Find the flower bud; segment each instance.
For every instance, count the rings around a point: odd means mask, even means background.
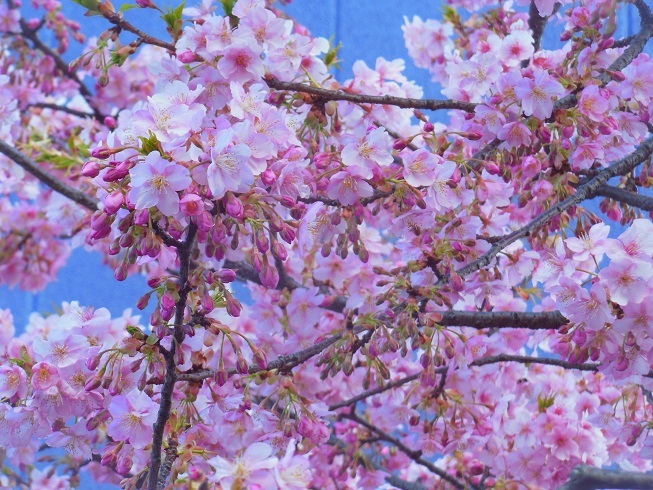
[[[99,163],[94,161],[89,161],[84,163],[83,168],[82,166],[81,174],[86,177],[93,178],[97,176],[100,172],[101,168]]]

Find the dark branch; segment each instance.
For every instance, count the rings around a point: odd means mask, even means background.
[[[447,311],[442,313],[443,319],[437,323],[443,326],[465,326],[479,329],[494,328],[519,328],[535,330],[550,329],[556,329],[570,322],[559,311],[547,312],[484,312],[462,311]]]
[[[35,107],[49,109],[57,111],[63,112],[83,118],[94,118],[96,115],[56,104],[41,102],[30,105],[30,107]]]
[[[103,11],[102,13],[105,18],[111,23],[118,26],[123,30],[130,32],[136,35],[142,43],[153,45],[166,49],[172,53],[175,53],[176,49],[174,45],[161,40],[146,33],[125,20],[121,12],[111,12]]]
[[[148,490],[162,490],[165,486],[167,476],[164,465],[161,469],[161,453],[165,428],[171,412],[174,387],[177,380],[177,372],[175,354],[177,344],[183,342],[183,334],[182,327],[189,290],[188,285],[190,258],[197,233],[197,225],[191,223],[188,228],[187,235],[182,247],[177,249],[180,264],[179,279],[179,298],[176,303],[173,335],[170,350],[164,353],[166,364],[166,373],[161,392],[161,397],[159,409],[153,432]]]
[[[533,36],[533,43],[534,51],[538,52],[541,46],[541,42],[548,19],[540,15],[539,11],[534,1],[531,1],[529,9],[529,17],[528,24]]]
[[[625,174],[632,170],[638,165],[651,156],[653,152],[653,137],[645,141],[631,154],[598,173],[594,178],[579,186],[576,193],[545,211],[528,224],[503,238],[493,245],[487,253],[457,271],[458,275],[465,276],[484,268],[493,260],[500,251],[517,240],[525,237],[549,221],[554,217],[596,195],[598,189],[606,183],[610,178]],[[442,284],[448,282],[449,277],[445,276],[438,282]]]
[[[4,141],[0,141],[0,152],[9,158],[28,172],[55,191],[92,211],[98,210],[98,200],[72,187],[43,169],[35,162],[28,157],[17,150]]]
[[[633,490],[638,489],[647,490],[653,488],[653,474],[646,474],[631,472],[626,472],[601,469],[584,465],[579,465],[572,471],[569,481],[559,490],[586,490],[609,489],[622,489]]]
[[[621,71],[633,61],[637,56],[643,52],[648,41],[653,35],[653,14],[647,4],[642,0],[635,0],[634,3],[639,12],[641,21],[639,33],[629,39],[628,48],[608,67],[607,71]],[[572,93],[556,101],[554,105],[554,112],[559,109],[564,109],[574,107],[578,101],[576,93]],[[606,73],[604,73],[598,78],[603,86],[613,79]]]
[[[414,99],[390,96],[386,95],[382,96],[359,94],[321,88],[299,83],[283,82],[273,78],[263,79],[271,89],[299,92],[314,95],[323,100],[345,101],[362,104],[365,103],[373,104],[390,105],[402,108],[406,108],[426,110],[462,110],[468,112],[473,112],[477,104],[451,100]]]
[[[583,371],[598,372],[598,368],[599,364],[589,363],[578,364],[559,359],[549,358],[542,358],[526,356],[522,356],[503,354],[477,359],[469,364],[471,366],[481,366],[503,362],[515,362],[523,364],[539,364],[548,365]]]
[[[333,411],[345,407],[350,406],[371,396],[382,393],[389,390],[403,385],[419,378],[421,373],[410,375],[395,381],[387,383],[382,387],[378,387],[373,389],[367,390],[360,394],[347,400],[329,406],[329,411]]]
[[[616,201],[621,202],[646,211],[653,211],[653,197],[641,195],[621,188],[607,185],[603,185],[598,188],[596,192],[597,196],[607,197]]]
[[[411,449],[400,441],[399,439],[383,431],[374,425],[361,418],[354,413],[346,413],[341,415],[341,417],[349,419],[358,423],[377,435],[383,440],[393,445],[398,449],[405,454],[412,460],[425,467],[430,471],[451,484],[455,487],[460,489],[469,488],[469,486],[455,478],[444,470],[437,467],[431,462],[422,457],[421,451],[416,451]]]

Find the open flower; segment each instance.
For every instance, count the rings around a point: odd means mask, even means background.
[[[236,457],[232,462],[220,456],[216,456],[208,461],[211,466],[215,468],[215,472],[211,479],[215,482],[221,483],[224,488],[251,488],[253,484],[257,484],[262,485],[262,488],[271,488],[272,480],[273,476],[271,470],[278,464],[278,459],[272,456],[272,447],[267,444],[258,442],[250,445],[241,456]]]
[[[128,441],[133,447],[141,449],[151,442],[153,430],[153,425],[156,421],[158,406],[151,398],[141,391],[134,389],[126,396],[118,395],[113,398],[109,406],[109,411],[113,419],[108,427],[108,435],[117,441]]]
[[[191,183],[190,173],[185,167],[162,158],[158,151],[154,151],[147,156],[143,162],[138,164],[130,170],[132,189],[129,194],[130,199],[137,209],[148,209],[155,206],[166,216],[171,216],[179,212],[179,197],[177,192],[187,188]]]

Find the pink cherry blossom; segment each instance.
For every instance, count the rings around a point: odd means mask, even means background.
[[[158,405],[148,396],[144,393],[136,389],[132,389],[127,395],[116,395],[111,401],[109,409],[112,419],[108,426],[108,433],[114,440],[129,442],[130,445],[136,448],[143,448],[151,442],[153,426],[157,418]]]
[[[178,192],[187,188],[192,183],[188,169],[176,163],[164,159],[157,150],[147,155],[144,161],[136,165],[129,171],[132,187],[129,196],[137,209],[148,209],[155,206],[166,216],[171,216],[179,212],[179,197]]]
[[[565,91],[562,85],[546,71],[540,71],[535,74],[533,78],[523,78],[515,87],[515,92],[521,101],[522,109],[526,115],[532,115],[540,119],[545,119],[552,115],[554,100],[564,95]]]

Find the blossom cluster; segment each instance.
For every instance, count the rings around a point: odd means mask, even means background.
[[[647,399],[653,362],[653,311],[646,301],[653,289],[653,223],[642,211],[653,208],[636,190],[653,186],[648,134],[653,113],[653,60],[633,43],[613,39],[616,5],[599,0],[564,6],[565,29],[558,49],[540,49],[536,19],[509,3],[456,0],[454,6],[490,12],[464,20],[451,8],[438,20],[406,19],[403,29],[409,56],[443,86],[444,101],[424,101],[422,88],[405,78],[405,61],[378,58],[373,67],[356,61],[351,79],[339,84],[331,73],[338,50],[262,0],[213,3],[163,13],[172,41],[153,39],[129,23],[108,1],[82,5],[115,25],[87,43],[84,54],[63,71],[60,57],[72,39],[82,40],[79,26],[60,15],[58,1],[39,2],[44,21],[23,20],[16,2],[0,8],[0,141],[0,283],[37,291],[53,280],[75,246],[101,252],[118,280],[144,273],[149,288],[134,305],[154,312],[143,323],[129,311],[114,319],[107,310],[65,303],[57,315],[32,314],[24,334],[16,336],[10,311],[0,311],[0,444],[13,468],[0,478],[1,486],[74,487],[82,470],[98,480],[135,488],[162,480],[170,487],[213,485],[217,488],[381,488],[397,478],[431,487],[550,488],[563,484],[578,464],[651,470],[653,413]],[[44,444],[68,454],[45,472],[34,465]],[[42,27],[53,31],[59,52],[40,50],[34,40]],[[554,14],[554,2],[537,0],[530,11],[542,20]],[[427,109],[450,108],[447,125],[427,118]],[[128,46],[120,43],[125,30],[140,37]],[[599,212],[583,201],[603,195]],[[137,1],[139,8],[159,11],[151,0]],[[643,24],[653,18],[639,1]]]

